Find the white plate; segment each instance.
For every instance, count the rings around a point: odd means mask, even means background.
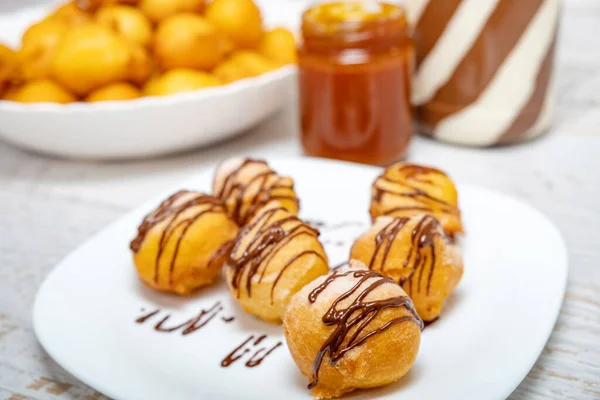
[[[34,306],[34,327],[41,344],[56,361],[74,375],[101,392],[118,399],[311,399],[306,380],[297,370],[284,344],[278,348],[256,368],[245,368],[244,360],[224,369],[220,365],[225,356],[250,335],[269,335],[263,344],[270,347],[283,340],[280,327],[263,322],[244,313],[233,300],[222,283],[188,298],[159,294],[140,284],[134,271],[128,244],[143,216],[161,200],[163,195],[106,228],[62,261],[41,286]],[[565,289],[567,273],[567,252],[559,232],[541,213],[509,197],[467,185],[459,185],[460,203],[468,235],[463,240],[465,271],[461,285],[448,301],[441,319],[424,331],[417,361],[408,375],[396,384],[358,394],[351,398],[454,399],[505,399],[527,374],[545,345],[557,317]],[[352,241],[368,224],[369,187],[380,169],[352,164],[312,159],[270,161],[275,169],[294,178],[302,204],[301,217],[332,222],[361,221],[364,227],[350,226],[337,230],[323,230],[321,235],[332,264],[346,259]],[[159,333],[152,326],[168,312],[173,314],[172,322],[187,320],[220,300],[225,309],[203,328],[189,335]],[[203,171],[181,187],[209,190],[213,171]],[[134,323],[139,316],[158,308],[167,310],[143,324]],[[235,316],[234,322],[226,323],[220,317]]]
[[[149,157],[207,145],[245,132],[279,110],[294,98],[296,87],[296,66],[287,66],[257,77],[246,79],[227,85],[163,97],[148,97],[130,101],[93,103],[75,103],[64,105],[49,103],[24,104],[0,100],[0,138],[23,148],[62,157],[85,159],[117,159]],[[49,7],[24,9],[12,14],[0,14],[0,42],[6,42],[14,46],[19,46],[21,34],[27,26],[43,17],[49,11]],[[284,19],[265,11],[265,19],[270,26],[289,23]]]

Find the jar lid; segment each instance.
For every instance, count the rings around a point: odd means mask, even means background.
[[[346,43],[358,42],[392,34],[407,35],[407,25],[406,14],[403,8],[397,5],[376,1],[346,1],[344,2],[334,2],[317,4],[304,12],[302,23],[303,37],[337,39],[342,40]]]

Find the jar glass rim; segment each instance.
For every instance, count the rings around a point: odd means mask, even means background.
[[[406,13],[403,7],[390,3],[378,1],[351,1],[324,2],[315,4],[304,12],[302,18],[302,33],[304,37],[323,38],[343,38],[347,42],[359,41],[376,36],[395,35],[407,35],[407,24]]]

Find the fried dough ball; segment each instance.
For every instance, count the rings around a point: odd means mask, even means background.
[[[262,19],[260,11],[256,4],[251,0],[213,0],[208,6],[206,12],[206,17],[235,44],[236,48],[243,49],[254,49],[258,46],[263,34]]]
[[[229,60],[243,69],[251,76],[257,76],[278,68],[276,64],[259,54],[252,51],[237,51],[232,54]]]
[[[297,52],[296,41],[293,34],[288,30],[284,28],[276,28],[265,33],[258,47],[258,52],[268,59],[280,65],[291,64],[295,64],[297,61]]]
[[[10,100],[23,103],[27,103],[48,102],[65,104],[77,101],[76,97],[60,86],[49,79],[40,79],[28,82],[11,94]]]
[[[245,311],[270,322],[280,322],[284,311],[291,297],[305,285],[314,279],[328,272],[328,262],[323,248],[318,239],[319,232],[296,217],[275,201],[262,208],[250,222],[240,232],[236,239],[225,269],[227,281],[230,291]]]
[[[433,215],[442,225],[450,236],[463,231],[458,204],[457,190],[451,179],[442,171],[428,167],[405,163],[397,163],[387,168],[374,182],[371,191],[371,198],[370,213],[373,220],[379,216],[386,215],[398,217],[405,217],[424,213]]]
[[[75,1],[71,1],[61,6],[48,16],[45,20],[52,20],[62,22],[70,26],[79,26],[84,25],[92,21],[92,15],[82,9],[77,5]]]
[[[251,75],[244,69],[240,66],[233,62],[228,60],[218,65],[213,71],[213,74],[217,77],[224,83],[230,83],[239,80],[251,77]]]
[[[145,96],[163,96],[178,93],[198,90],[204,88],[221,85],[221,81],[213,75],[203,72],[186,69],[174,69],[150,80],[144,89]]]
[[[153,43],[154,52],[159,66],[164,70],[179,68],[187,68],[209,70],[213,68],[222,60],[222,39],[215,27],[204,17],[191,13],[180,13],[167,18],[159,24]]]
[[[160,204],[158,208],[146,216],[138,229],[138,233],[129,246],[134,254],[134,260],[137,271],[142,281],[147,285],[157,290],[182,294],[188,294],[201,287],[209,284],[218,276],[223,264],[227,251],[231,246],[227,243],[237,235],[238,228],[236,224],[228,218],[224,205],[217,198],[202,193],[183,190],[176,193]]]
[[[142,46],[148,46],[152,36],[152,27],[151,23],[145,15],[139,10],[131,6],[117,5],[101,7],[97,12],[96,17],[96,21],[109,27],[129,40]]]
[[[96,12],[99,8],[107,6],[120,5],[136,6],[139,2],[139,0],[77,0],[76,2],[79,8],[86,11],[91,12]]]
[[[70,28],[66,23],[59,20],[45,20],[29,27],[22,36],[22,47],[19,53],[19,57],[21,68],[21,72],[24,79],[29,80],[48,77],[50,74],[50,63],[60,42]]]
[[[17,52],[10,48],[0,43],[0,97],[5,92],[9,90],[12,82],[15,78],[19,65]]]
[[[351,262],[352,267],[338,270],[314,280],[293,296],[284,314],[283,323],[285,337],[292,356],[303,375],[309,377],[313,396],[324,399],[336,397],[356,389],[377,387],[394,382],[406,374],[412,366],[418,353],[423,322],[419,318],[410,299],[402,289],[390,279],[367,269],[361,263]]]
[[[133,100],[142,96],[141,91],[133,85],[128,83],[114,83],[96,90],[89,95],[84,101],[89,102],[118,101]]]
[[[250,220],[257,211],[272,200],[278,201],[282,207],[296,215],[299,209],[299,201],[294,190],[293,180],[288,177],[282,177],[272,170],[265,161],[252,159],[232,158],[220,164],[215,172],[213,183],[213,193],[224,201],[231,217],[241,226]]]
[[[135,43],[130,43],[129,45],[130,55],[128,79],[139,86],[143,86],[155,72],[156,68],[154,61],[146,49],[140,45]]]
[[[51,74],[60,83],[78,95],[85,95],[98,88],[114,82],[127,80],[132,57],[130,44],[122,37],[105,26],[98,24],[90,24],[70,29],[59,44],[57,48],[51,63]]]
[[[223,57],[226,57],[230,55],[235,49],[235,44],[228,37],[221,35],[220,38],[221,53]]]
[[[260,75],[264,73],[268,72],[277,68],[277,65],[259,54],[249,51],[235,51],[229,59],[222,63],[213,70],[213,73],[223,81],[223,82],[228,83],[235,81]]]
[[[139,4],[141,11],[145,13],[152,22],[158,23],[175,14],[184,12],[195,13],[200,13],[204,10],[205,0],[141,0]]]
[[[18,94],[20,87],[14,85],[10,85],[4,90],[4,94],[0,89],[0,98],[1,100],[12,101],[16,101],[15,99],[17,94]]]
[[[452,243],[445,233],[440,223],[430,215],[423,214],[407,217],[378,217],[371,228],[356,240],[351,250],[350,258],[361,261],[371,269],[389,277],[401,285],[411,298],[420,317],[425,321],[431,322],[439,317],[444,302],[458,284],[463,274],[463,263],[459,248]]]

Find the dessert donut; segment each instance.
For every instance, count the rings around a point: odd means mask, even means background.
[[[451,179],[442,171],[429,167],[405,163],[397,163],[385,169],[384,173],[378,177],[372,185],[371,196],[370,213],[373,220],[380,216],[385,215],[397,217],[406,217],[418,214],[431,214],[439,221],[450,236],[463,231],[458,205],[457,190]]]
[[[210,283],[218,276],[226,257],[227,251],[231,246],[231,241],[237,234],[238,228],[234,221],[229,218],[223,202],[216,197],[197,192],[183,190],[176,193],[161,203],[158,208],[146,216],[138,229],[137,235],[130,244],[138,274],[144,283],[157,290],[182,294],[187,294]]]
[[[292,296],[308,283],[329,271],[327,257],[321,244],[318,239],[319,231],[300,220],[277,202],[271,202],[257,213],[255,217],[239,232],[226,265],[226,276],[229,289],[244,310],[269,322],[280,322],[285,308]]]
[[[371,269],[391,278],[401,286],[411,298],[419,315],[424,321],[431,322],[439,316],[445,300],[459,283],[463,272],[463,263],[459,248],[452,243],[445,233],[440,223],[431,215],[422,214],[408,217],[378,217],[373,226],[356,240],[351,249],[350,258],[361,261]]]
[[[246,224],[258,210],[274,199],[284,208],[296,216],[299,208],[299,201],[294,191],[293,179],[286,177],[282,177],[272,170],[264,160],[232,158],[223,162],[216,171],[213,183],[213,191],[216,196],[223,200],[231,217],[241,226]]]
[[[377,387],[396,381],[407,373],[415,361],[418,351],[423,323],[417,314],[409,297],[393,280],[367,268],[359,262],[351,261],[351,267],[340,269],[317,279],[306,286],[292,298],[283,318],[284,335],[293,358],[303,375],[311,378],[309,386],[315,398],[333,398],[356,389]]]

